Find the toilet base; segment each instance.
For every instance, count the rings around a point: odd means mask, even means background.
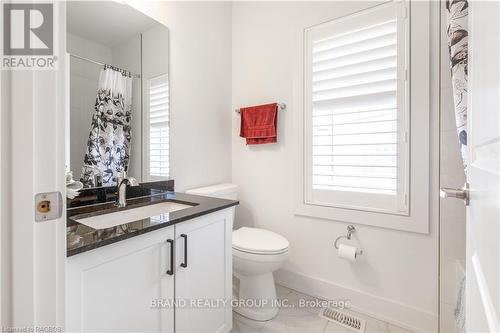
[[[233,308],[233,311],[247,318],[258,321],[267,321],[272,319],[279,313],[279,304],[277,300],[275,285],[272,273],[267,273],[259,275],[245,276],[235,274],[239,281],[239,286],[236,297],[238,305]]]

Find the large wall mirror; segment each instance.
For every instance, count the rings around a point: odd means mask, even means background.
[[[167,27],[129,6],[112,1],[67,2],[67,49],[69,60],[69,99],[67,129],[67,183],[80,182],[86,187],[115,186],[117,173],[122,171],[142,182],[169,179],[169,33]]]

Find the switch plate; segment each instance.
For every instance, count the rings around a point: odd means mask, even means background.
[[[34,206],[35,214],[35,222],[43,222],[57,219],[62,216],[63,207],[63,203],[62,196],[60,192],[47,192],[45,193],[39,193],[35,195],[35,208]]]

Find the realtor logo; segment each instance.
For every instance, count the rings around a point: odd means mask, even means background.
[[[39,69],[55,69],[55,63],[57,58],[54,54],[54,50],[57,49],[54,45],[54,5],[51,3],[3,3],[3,44],[3,49],[1,61],[2,69],[28,70]]]
[[[53,55],[53,4],[46,4],[35,3],[29,4],[9,3],[5,3],[3,10],[4,33],[3,38],[3,55]]]

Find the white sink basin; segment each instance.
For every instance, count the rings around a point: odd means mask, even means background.
[[[162,202],[160,203],[131,209],[90,217],[78,219],[75,219],[75,221],[95,229],[104,229],[152,217],[189,208],[193,206],[172,202]]]

